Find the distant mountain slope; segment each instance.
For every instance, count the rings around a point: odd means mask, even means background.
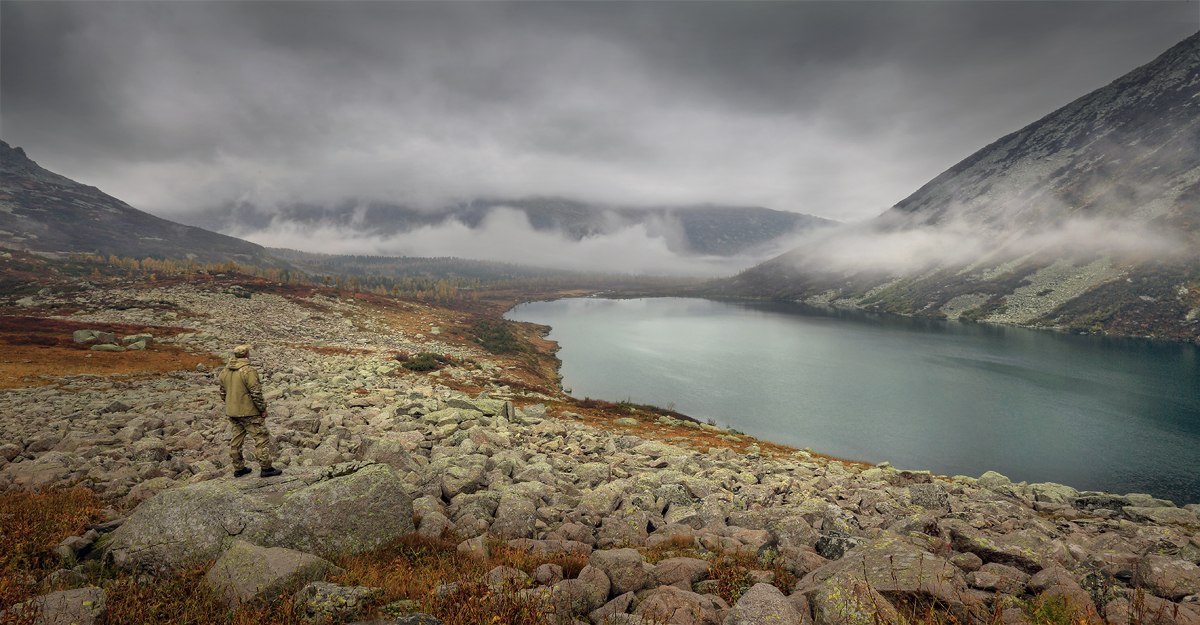
[[[865,226],[843,228],[714,286],[718,294],[802,300],[937,317],[963,318],[1124,334],[1200,339],[1200,36],[1198,32],[1151,62],[971,155]]]
[[[26,156],[23,150],[0,140],[0,247],[59,253],[90,253],[131,257],[188,258],[209,262],[232,260],[245,263],[265,262],[269,259],[263,247],[236,238],[173,222],[150,215],[96,189],[44,169]]]
[[[680,254],[731,256],[755,252],[781,239],[810,229],[831,226],[836,222],[808,215],[755,207],[721,206],[708,205],[636,208],[595,204],[560,198],[526,198],[522,199],[481,199],[436,210],[420,210],[396,204],[349,201],[330,206],[301,204],[282,207],[268,214],[250,205],[228,206],[211,212],[196,223],[207,228],[240,232],[246,229],[262,229],[281,222],[306,226],[331,225],[375,236],[394,236],[421,228],[457,221],[471,228],[480,228],[491,213],[500,209],[511,209],[523,213],[533,229],[542,232],[557,232],[570,239],[579,240],[589,236],[609,234],[624,227],[643,225],[651,235],[664,237],[671,251]]]

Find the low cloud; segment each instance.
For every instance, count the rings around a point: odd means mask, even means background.
[[[577,241],[557,232],[534,230],[524,212],[515,209],[498,208],[491,211],[481,224],[473,228],[453,219],[393,236],[384,236],[341,225],[324,224],[316,225],[277,220],[265,228],[234,230],[228,233],[266,246],[336,254],[438,257],[447,256],[591,272],[671,276],[710,277],[728,275],[749,267],[781,250],[763,250],[761,254],[732,257],[698,256],[681,253],[675,243],[680,236],[675,225],[666,220],[645,224],[623,225],[605,234],[589,236]]]
[[[880,272],[892,275],[910,275],[938,268],[991,266],[1022,257],[1044,255],[1051,258],[1077,258],[1100,254],[1123,260],[1144,260],[1150,258],[1166,258],[1186,252],[1191,248],[1185,234],[1127,220],[1098,217],[1069,219],[1053,224],[1043,224],[1034,229],[1005,229],[983,228],[977,223],[961,219],[935,225],[888,229],[880,222],[850,225],[800,236],[793,240],[796,250],[787,256],[796,269],[806,271],[819,270],[845,273]]]

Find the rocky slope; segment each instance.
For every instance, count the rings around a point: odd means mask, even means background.
[[[841,231],[747,271],[715,289],[724,294],[774,297],[870,308],[902,313],[1127,334],[1200,339],[1200,154],[1200,32],[1171,48],[1157,59],[980,150],[942,174],[866,226]]]
[[[203,262],[222,262],[230,260],[251,264],[269,261],[263,247],[242,240],[159,218],[139,210],[90,186],[84,185],[44,169],[27,157],[23,150],[0,141],[0,247],[54,253],[87,253],[133,257],[192,259]]]
[[[1200,623],[1200,505],[1179,506],[1144,495],[1083,492],[1058,484],[1015,484],[1002,476],[952,477],[833,460],[755,442],[717,427],[665,417],[594,418],[559,408],[562,397],[514,387],[507,366],[479,349],[443,336],[437,310],[406,304],[407,325],[360,300],[291,296],[184,284],[44,291],[37,298],[45,310],[74,309],[73,322],[192,327],[194,331],[153,340],[217,354],[240,342],[254,343],[253,359],[263,371],[283,476],[266,479],[229,477],[225,429],[211,371],[192,370],[157,376],[73,376],[0,395],[0,489],[84,483],[132,514],[125,520],[63,543],[68,558],[107,553],[118,566],[155,573],[217,559],[205,582],[234,599],[255,597],[256,589],[308,584],[297,600],[332,596],[360,608],[369,592],[318,581],[332,574],[325,558],[377,544],[412,530],[431,537],[453,531],[467,556],[503,545],[549,563],[568,555],[587,563],[571,576],[549,564],[536,575],[498,568],[487,577],[497,590],[544,602],[560,623],[895,623],[925,606],[963,623],[1026,623],[1028,602],[1057,596],[1109,623]],[[733,552],[762,562],[734,606],[714,594],[713,557]],[[459,364],[430,374],[407,372],[392,357],[398,350],[448,353]],[[103,606],[102,589],[64,590],[41,598],[42,605]],[[678,556],[662,560],[650,554],[669,546]]]

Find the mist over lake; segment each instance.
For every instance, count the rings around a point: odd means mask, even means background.
[[[549,338],[561,344],[563,385],[575,396],[669,406],[701,420],[709,419],[761,438],[850,459],[891,462],[898,467],[977,476],[987,470],[996,470],[1016,480],[1061,482],[1081,489],[1148,493],[1182,503],[1200,502],[1200,348],[1189,344],[1072,335],[971,323],[922,320],[774,303],[734,303],[675,298],[619,300],[584,298],[525,303],[509,311],[507,318],[552,326]]]

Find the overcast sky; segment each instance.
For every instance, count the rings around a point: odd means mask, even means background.
[[[593,3],[183,2],[4,2],[0,3],[0,135],[48,168],[99,188],[143,209],[169,218],[239,200],[268,208],[278,202],[332,202],[350,197],[426,205],[476,197],[550,195],[625,204],[722,203],[757,205],[851,221],[875,216],[957,161],[998,138],[1139,66],[1200,28],[1198,2]]]

